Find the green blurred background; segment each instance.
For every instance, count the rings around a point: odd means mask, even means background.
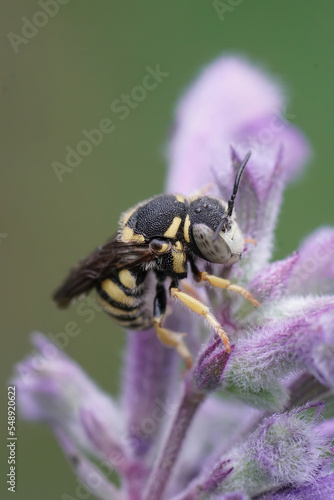
[[[240,1],[221,21],[211,1],[140,1],[114,2],[105,0],[82,2],[71,0],[26,44],[20,44],[16,55],[7,37],[8,32],[21,33],[24,16],[31,20],[40,8],[36,0],[3,0],[1,8],[2,42],[1,59],[1,219],[0,238],[1,297],[2,453],[2,471],[7,472],[5,440],[6,436],[6,385],[14,364],[29,352],[29,332],[36,330],[58,333],[69,320],[76,321],[82,330],[79,336],[71,339],[66,350],[107,390],[117,394],[125,335],[102,313],[89,325],[72,309],[60,313],[50,300],[50,294],[71,265],[114,232],[121,212],[139,201],[163,190],[166,167],[163,154],[176,100],[202,67],[224,51],[237,50],[262,64],[286,83],[291,97],[288,111],[296,116],[293,120],[309,137],[314,150],[314,156],[305,174],[287,190],[278,229],[276,257],[283,257],[293,250],[306,235],[320,224],[333,224],[332,202],[334,179],[332,160],[334,114],[332,105],[334,84],[333,51],[334,38],[333,31],[334,3],[329,0]],[[76,481],[49,430],[41,426],[18,422],[17,499],[38,499],[59,500],[64,492],[75,497]],[[95,128],[104,117],[114,119],[116,129],[60,183],[51,167],[53,161],[64,162],[66,145],[74,146],[82,139],[81,130]],[[157,66],[171,74],[122,122],[110,110],[110,103],[142,82],[146,65]],[[0,486],[7,496],[5,478]]]

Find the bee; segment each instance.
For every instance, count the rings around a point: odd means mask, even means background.
[[[231,350],[227,334],[205,304],[179,288],[179,282],[187,277],[189,266],[196,282],[207,282],[214,287],[223,288],[238,292],[256,306],[260,303],[245,289],[227,280],[199,270],[197,264],[201,261],[230,265],[240,260],[244,247],[244,240],[234,214],[234,203],[242,174],[250,156],[249,152],[238,168],[231,198],[227,203],[219,198],[197,194],[188,198],[178,194],[162,194],[141,202],[121,216],[119,231],[103,246],[98,248],[72,270],[66,280],[55,293],[53,298],[60,308],[66,308],[73,299],[95,288],[102,307],[118,324],[127,329],[144,330],[153,326],[160,341],[165,345],[174,348],[185,361],[187,368],[192,366],[192,356],[183,338],[184,334],[174,332],[162,326],[167,304],[166,280],[169,280],[169,295],[184,304],[187,308],[204,317],[223,342],[227,353]],[[153,304],[151,295],[152,281],[155,288]]]

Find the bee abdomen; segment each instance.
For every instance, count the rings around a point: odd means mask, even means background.
[[[125,328],[136,329],[142,329],[150,327],[152,323],[152,318],[147,312],[143,298],[144,290],[143,280],[144,281],[143,272],[137,273],[132,270],[123,270],[113,276],[103,281],[97,289],[99,300],[105,311],[109,315],[119,324]]]

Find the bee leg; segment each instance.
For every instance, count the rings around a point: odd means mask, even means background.
[[[156,333],[160,341],[166,346],[173,347],[184,360],[188,369],[192,368],[192,356],[183,338],[187,334],[183,333],[177,333],[162,327],[162,322],[165,314],[167,301],[165,288],[163,284],[158,283],[157,286],[156,296],[154,302],[154,310],[153,325],[156,331]]]
[[[236,284],[232,284],[229,280],[217,277],[206,272],[201,272],[199,271],[196,276],[198,282],[206,282],[210,283],[213,287],[231,290],[240,294],[245,298],[249,300],[257,308],[260,304],[252,295],[248,290]]]
[[[199,301],[201,301],[201,298],[197,291],[188,281],[184,280],[182,282],[182,287],[185,291],[186,292],[193,296]]]
[[[228,337],[226,333],[220,324],[217,320],[212,314],[207,306],[206,306],[198,300],[184,292],[179,289],[172,284],[170,288],[170,292],[172,297],[178,300],[191,310],[200,315],[204,316],[208,323],[219,336],[224,344],[227,353],[231,353],[231,349]]]
[[[256,240],[252,238],[244,238],[244,242],[246,243],[250,243],[256,245],[257,245],[257,240]]]

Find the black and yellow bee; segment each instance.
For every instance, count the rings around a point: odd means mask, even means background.
[[[226,280],[199,270],[196,263],[202,259],[212,263],[230,264],[237,262],[241,256],[244,246],[244,240],[233,212],[234,202],[242,173],[250,156],[249,152],[238,169],[231,198],[227,203],[215,197],[198,195],[187,198],[181,195],[167,194],[156,196],[137,205],[122,215],[118,233],[74,268],[62,286],[55,292],[54,299],[59,307],[67,307],[72,299],[95,288],[103,308],[117,323],[126,328],[140,330],[154,326],[157,334],[163,344],[175,348],[185,361],[189,368],[192,363],[192,357],[183,339],[184,334],[173,332],[161,326],[166,309],[167,299],[165,280],[170,279],[169,292],[171,297],[180,301],[191,310],[205,317],[209,324],[221,338],[228,353],[231,349],[227,335],[219,323],[204,304],[178,287],[179,281],[187,277],[188,263],[197,282],[208,282],[214,287],[225,288],[238,292],[257,306],[258,303],[247,290]],[[154,278],[155,296],[153,303],[151,298],[152,278]]]

